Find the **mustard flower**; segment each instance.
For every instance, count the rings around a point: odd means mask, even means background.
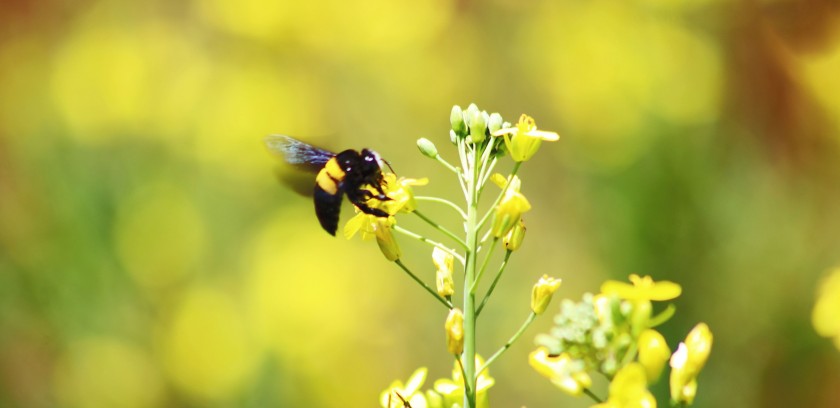
[[[840,309],[840,268],[835,268],[820,284],[817,299],[812,312],[812,323],[817,333],[821,336],[828,337],[832,337],[836,347],[840,350],[840,318],[838,318],[838,312]]]
[[[608,295],[615,295],[622,299],[631,300],[643,300],[662,301],[674,299],[681,294],[681,288],[678,284],[668,281],[664,281],[654,282],[650,276],[639,277],[638,275],[633,274],[628,277],[632,284],[617,281],[609,280],[604,283],[601,288],[601,292]]]
[[[382,176],[384,181],[382,187],[385,194],[390,200],[381,201],[374,199],[369,200],[369,204],[375,204],[375,206],[382,209],[388,213],[394,215],[401,211],[409,213],[416,209],[416,200],[415,202],[412,186],[422,186],[428,184],[428,178],[414,179],[401,177],[398,179],[394,173],[386,173]]]
[[[519,223],[522,214],[530,210],[531,206],[527,199],[519,192],[521,184],[520,180],[517,176],[513,176],[508,184],[507,178],[497,173],[490,177],[493,182],[503,189],[504,193],[495,210],[492,228],[492,233],[494,237],[500,238],[506,235],[513,227]]]
[[[638,363],[630,363],[619,370],[611,382],[609,388],[609,396],[606,402],[592,406],[592,408],[656,408],[656,400],[647,388],[647,381],[644,368]]]
[[[457,356],[463,352],[464,342],[464,327],[463,329],[464,317],[463,312],[457,308],[450,309],[450,311],[445,322],[445,326],[447,346],[449,353]]]
[[[670,379],[671,397],[673,402],[683,402],[690,405],[696,395],[697,387],[696,377],[702,369],[710,353],[713,337],[706,323],[700,323],[693,328],[686,338],[685,342],[680,343],[677,350],[673,354],[670,360],[671,372]]]
[[[401,252],[392,231],[392,227],[396,222],[394,217],[379,217],[359,212],[345,224],[344,234],[347,239],[351,239],[358,231],[364,241],[372,238],[376,238],[377,243],[384,256],[390,261],[395,261],[401,257]]]
[[[574,396],[580,396],[584,390],[590,387],[592,383],[591,378],[585,369],[582,361],[577,361],[573,360],[568,353],[562,353],[558,355],[550,355],[547,348],[543,347],[539,347],[529,355],[529,363],[538,373],[548,378],[552,383],[565,392]]]
[[[663,336],[657,331],[650,329],[646,329],[640,335],[638,341],[638,357],[639,363],[644,367],[649,384],[655,382],[659,377],[665,365],[669,360],[671,352]]]
[[[460,366],[456,362],[453,367],[451,379],[440,379],[434,382],[434,390],[444,397],[446,404],[443,406],[452,406],[457,403],[459,406],[463,403],[464,393],[464,381]],[[495,384],[495,380],[489,375],[489,369],[480,369],[476,384],[476,396],[477,408],[486,408],[490,405],[487,395],[487,391]],[[484,367],[485,361],[476,353],[475,362],[475,367]]]
[[[556,279],[547,275],[543,275],[535,285],[532,290],[531,304],[531,308],[534,313],[539,315],[543,313],[549,304],[555,291],[559,288],[562,282],[561,279]]]
[[[445,297],[452,296],[454,293],[454,280],[453,276],[454,270],[454,256],[450,253],[439,248],[440,247],[435,247],[432,254],[433,262],[436,267],[436,287],[438,295]]]
[[[559,135],[554,132],[542,131],[537,129],[534,119],[523,113],[515,127],[501,129],[497,131],[493,132],[493,136],[503,136],[508,151],[514,161],[519,162],[527,161],[534,155],[541,145],[542,141],[555,141],[559,140]]]
[[[414,372],[405,384],[398,380],[394,381],[388,388],[380,394],[380,403],[382,408],[401,408],[405,406],[404,401],[409,403],[412,408],[423,408],[427,407],[425,396],[420,390],[427,376],[428,371],[426,367],[421,367]]]
[[[524,221],[520,218],[519,222],[515,225],[511,229],[504,237],[503,244],[506,250],[511,251],[515,251],[520,247],[525,235],[526,229],[524,225]]]

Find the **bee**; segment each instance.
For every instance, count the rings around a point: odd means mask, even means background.
[[[313,197],[316,215],[322,228],[334,236],[337,229],[343,195],[362,212],[379,217],[387,217],[391,215],[384,210],[368,206],[367,201],[373,198],[382,201],[390,200],[382,189],[384,181],[382,172],[384,160],[374,150],[364,149],[360,151],[349,149],[336,154],[327,150],[319,148],[285,135],[270,135],[265,138],[265,143],[271,152],[279,155],[288,163],[296,167],[316,174]],[[368,187],[372,187],[378,194],[374,194]]]

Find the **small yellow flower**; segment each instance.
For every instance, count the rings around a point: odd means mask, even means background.
[[[631,300],[643,300],[662,301],[674,299],[681,294],[681,288],[678,284],[668,281],[664,281],[654,282],[650,276],[640,277],[633,273],[629,278],[632,284],[617,281],[609,280],[604,283],[601,288],[601,292],[607,295],[615,295],[622,299]]]
[[[440,379],[434,382],[434,389],[444,397],[445,402],[444,406],[450,407],[454,404],[462,405],[464,396],[464,383],[462,373],[457,361],[454,365],[451,379]],[[479,375],[476,382],[476,396],[478,408],[486,408],[490,405],[487,396],[487,390],[495,384],[495,380],[489,375],[489,369],[483,369],[479,368]],[[484,367],[485,361],[478,355],[475,356],[475,367]]]
[[[538,373],[548,378],[552,383],[565,392],[574,396],[578,396],[582,394],[584,389],[589,388],[592,383],[591,378],[585,370],[580,362],[574,362],[567,352],[559,355],[550,355],[545,347],[540,347],[529,354],[529,363]]]
[[[463,326],[464,318],[463,312],[457,308],[451,309],[445,322],[445,326],[447,346],[449,353],[457,356],[463,352],[464,340],[464,330]]]
[[[638,357],[639,363],[644,367],[649,384],[655,382],[659,377],[666,363],[668,362],[671,352],[663,336],[658,332],[651,329],[647,329],[642,332],[638,340]]]
[[[671,374],[670,379],[671,397],[674,402],[684,402],[691,405],[696,394],[697,386],[696,378],[707,361],[712,345],[713,337],[706,323],[700,323],[693,328],[686,338],[685,342],[680,343],[677,349],[670,358]]]
[[[522,214],[530,210],[531,206],[527,199],[519,192],[521,184],[520,179],[514,175],[511,179],[509,185],[507,179],[500,174],[497,173],[490,177],[493,182],[503,189],[504,193],[495,210],[492,228],[493,237],[500,238],[506,235],[513,227],[519,223]]]
[[[404,401],[409,403],[412,408],[424,408],[427,406],[425,396],[420,390],[427,376],[428,371],[426,367],[421,367],[414,372],[405,385],[399,380],[394,381],[388,388],[380,394],[380,403],[382,408],[401,408],[405,406]]]
[[[415,202],[412,186],[420,186],[427,185],[429,181],[428,178],[416,179],[400,177],[399,180],[394,173],[385,173],[383,176],[383,182],[382,187],[385,194],[390,200],[381,201],[374,198],[368,201],[368,205],[381,209],[392,215],[396,215],[399,211],[410,213],[416,209],[416,200]],[[371,190],[375,194],[379,194],[372,190]]]
[[[493,136],[503,136],[508,151],[514,161],[521,162],[529,160],[534,155],[541,145],[542,141],[555,141],[559,140],[559,135],[554,132],[542,131],[537,129],[534,119],[523,113],[515,127],[501,129],[493,133]]]
[[[359,212],[345,224],[344,235],[349,241],[358,231],[364,241],[375,237],[381,251],[389,261],[394,261],[400,258],[401,252],[392,231],[392,227],[396,224],[394,217],[379,217]]]
[[[525,235],[526,229],[524,225],[524,221],[520,217],[519,223],[514,226],[504,237],[503,244],[506,250],[511,251],[515,251],[520,247]]]
[[[812,323],[816,332],[821,336],[828,337],[832,337],[836,347],[840,350],[840,317],[837,316],[840,309],[840,268],[836,268],[821,282],[818,292],[818,296],[812,312]]]
[[[609,396],[606,402],[592,406],[591,408],[656,408],[656,400],[647,388],[647,381],[644,368],[638,363],[631,363],[620,369],[611,382],[609,388]]]
[[[547,275],[543,275],[535,285],[532,290],[531,305],[532,311],[536,314],[542,314],[549,304],[555,291],[559,288],[562,282],[561,279],[556,279]]]
[[[435,247],[432,254],[433,262],[436,267],[436,285],[437,293],[443,297],[452,296],[454,293],[454,280],[453,276],[454,268],[454,256],[450,253],[439,248],[440,247]]]

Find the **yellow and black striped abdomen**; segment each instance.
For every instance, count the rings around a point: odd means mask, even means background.
[[[343,182],[346,174],[339,164],[336,158],[332,157],[318,173],[314,190],[314,202],[317,217],[322,227],[333,236],[337,229],[343,194]]]

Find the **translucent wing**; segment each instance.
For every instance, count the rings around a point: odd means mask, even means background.
[[[266,145],[271,152],[280,156],[289,164],[314,172],[319,171],[335,154],[327,150],[321,149],[298,140],[285,135],[268,135],[264,140]]]

